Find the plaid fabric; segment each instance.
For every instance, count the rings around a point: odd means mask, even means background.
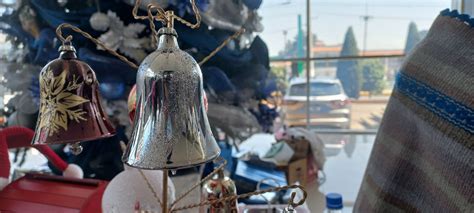
[[[413,50],[404,63],[397,77],[396,85],[385,112],[354,209],[356,212],[474,212],[474,43],[474,29],[470,19],[464,15],[459,15],[455,12],[443,11],[433,24],[426,38]]]

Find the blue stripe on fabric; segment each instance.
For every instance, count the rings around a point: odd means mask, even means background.
[[[469,25],[474,28],[474,18],[471,18],[471,16],[467,14],[461,14],[456,10],[452,10],[452,12],[449,8],[440,12],[440,15],[443,16],[448,16],[452,18],[455,18]]]
[[[395,85],[395,89],[429,110],[440,117],[441,117],[458,127],[463,129],[472,134],[474,134],[474,109],[468,107],[444,94],[421,82],[405,74],[398,72]]]

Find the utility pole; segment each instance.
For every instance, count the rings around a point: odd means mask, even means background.
[[[302,26],[302,18],[301,14],[298,14],[298,26],[297,45],[297,56],[300,58],[304,57],[304,47],[303,42],[304,38]],[[298,76],[302,76],[303,74],[303,66],[304,62],[300,62],[302,61],[298,62],[297,61],[298,67]]]
[[[311,55],[312,44],[311,40],[312,36],[311,35],[311,1],[307,0],[306,7],[306,22],[307,26],[306,47],[306,120],[307,128],[311,127],[310,126],[310,121],[311,117],[310,112],[310,85],[311,65],[311,59],[310,61]]]
[[[373,19],[373,17],[368,15],[368,5],[367,0],[366,0],[365,9],[365,15],[360,17],[363,19],[364,23],[364,27],[363,44],[363,48],[362,55],[365,55],[367,42],[367,38],[368,22],[369,20]]]

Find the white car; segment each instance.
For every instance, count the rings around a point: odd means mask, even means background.
[[[342,85],[338,79],[311,79],[310,84],[310,127],[327,127],[350,128],[351,120],[351,101],[345,93],[343,89]],[[307,105],[306,90],[306,79],[295,79],[290,82],[288,89],[284,98],[283,108],[285,115],[284,119],[287,126],[306,126],[306,109]]]

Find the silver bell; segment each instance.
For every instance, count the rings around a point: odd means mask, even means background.
[[[170,27],[163,27],[158,32],[159,38],[157,50],[145,58],[139,68],[137,76],[137,102],[133,128],[130,142],[123,157],[124,164],[143,169],[174,169],[190,167],[210,161],[219,156],[220,150],[212,134],[204,106],[202,73],[199,66],[191,56],[178,48],[176,31]]]

